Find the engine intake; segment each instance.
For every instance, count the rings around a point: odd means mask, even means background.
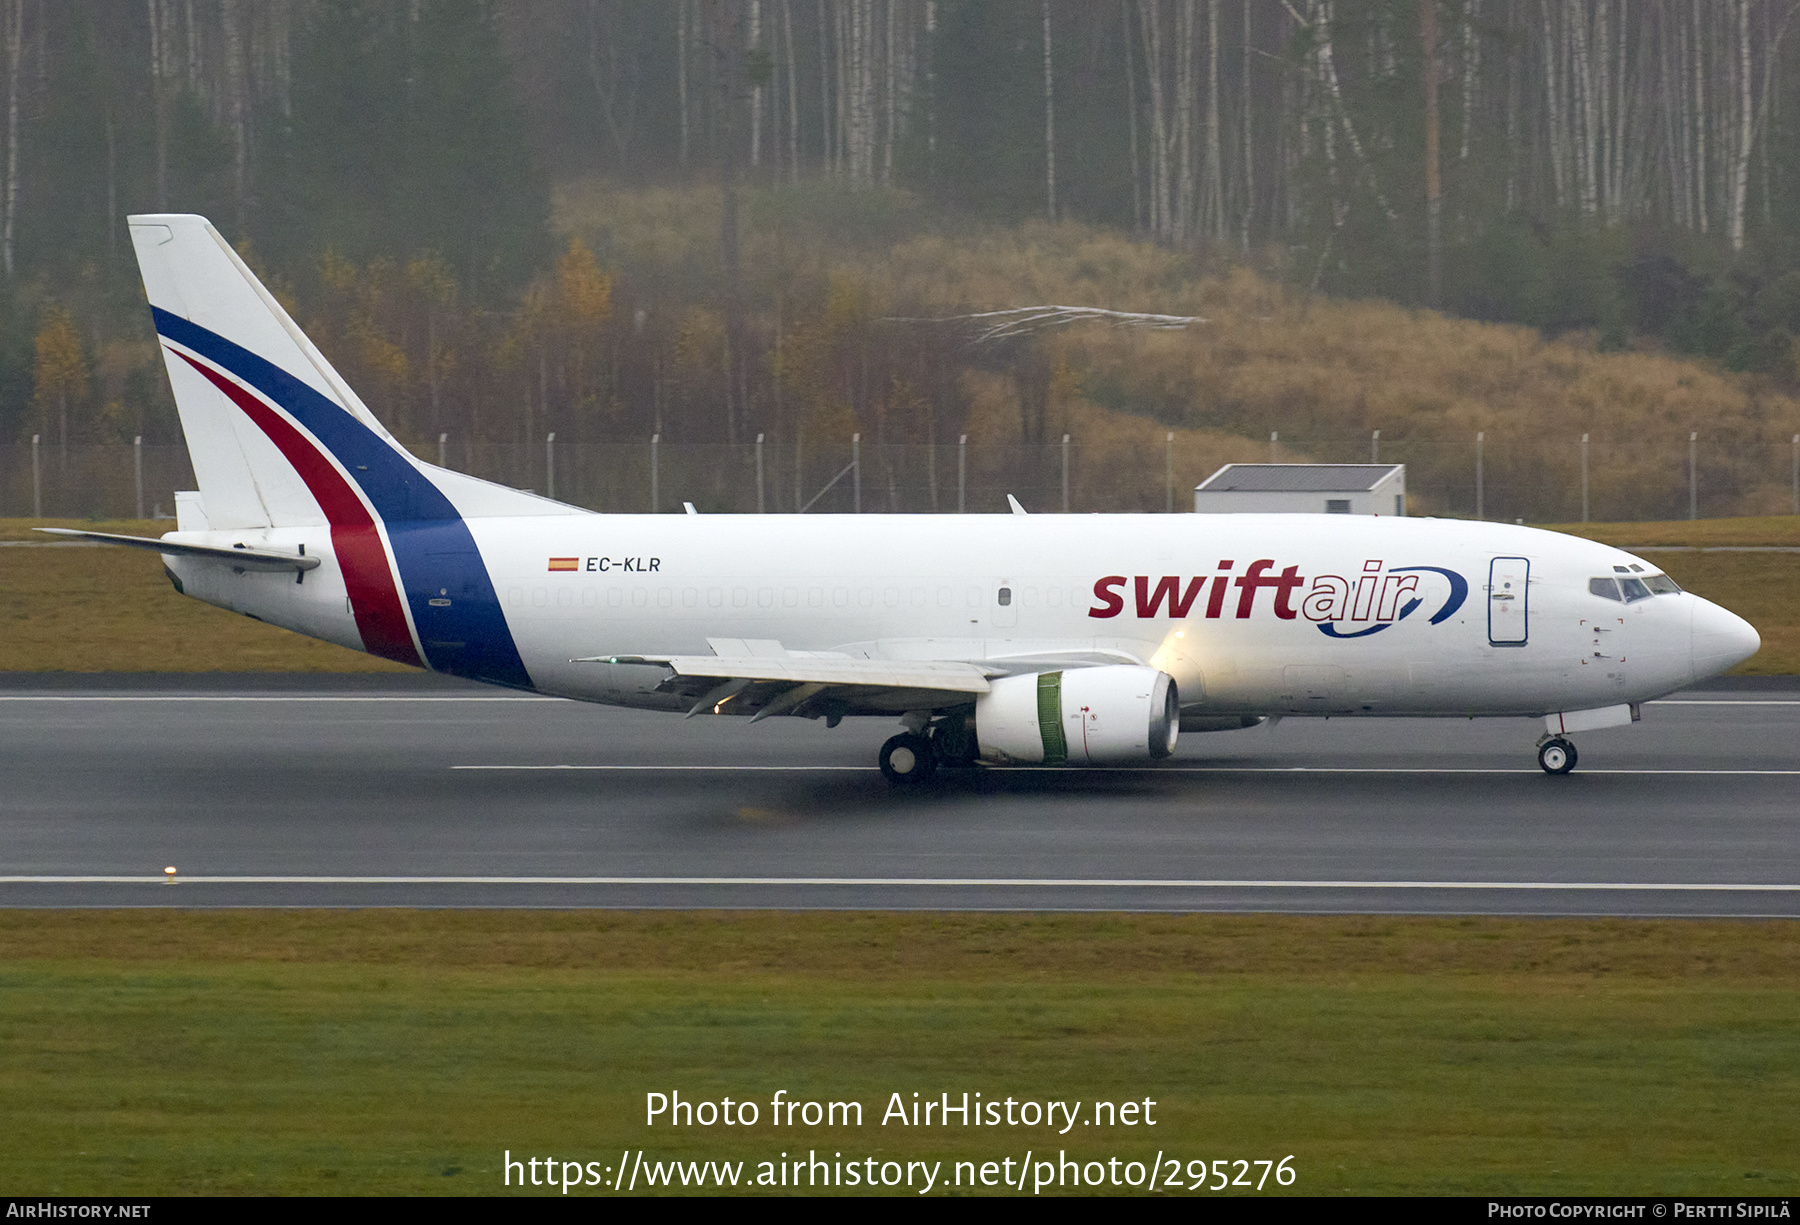
[[[993,762],[1087,765],[1168,757],[1173,750],[1180,730],[1179,694],[1174,680],[1167,674],[1147,666],[1113,665],[999,678],[991,682],[989,692],[977,698],[975,724],[981,758]]]

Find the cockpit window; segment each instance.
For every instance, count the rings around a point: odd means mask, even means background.
[[[1650,598],[1652,593],[1643,581],[1635,577],[1629,577],[1619,580],[1626,602],[1634,602],[1638,600]]]
[[[1665,574],[1647,574],[1643,580],[1651,592],[1657,595],[1678,593],[1682,590],[1674,581]]]
[[[1615,601],[1621,600],[1616,580],[1610,577],[1594,577],[1589,580],[1589,590],[1591,594]]]

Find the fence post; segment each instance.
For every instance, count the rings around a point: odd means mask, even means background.
[[[756,437],[755,457],[756,467],[757,514],[765,513],[764,452],[764,434],[759,432]]]
[[[447,468],[447,444],[448,434],[444,432],[440,432],[438,439],[438,466],[441,468]]]
[[[1370,461],[1372,464],[1379,463],[1379,448],[1381,432],[1378,428],[1372,431]]]
[[[852,442],[853,450],[852,462],[854,513],[861,514],[860,436],[859,432],[853,434]]]
[[[650,475],[651,479],[650,510],[652,514],[659,513],[659,457],[660,433],[654,433],[650,445]]]
[[[546,438],[546,476],[547,496],[552,499],[556,497],[555,482],[554,447],[555,432],[548,432]]]
[[[960,515],[966,513],[966,455],[967,437],[966,433],[959,436],[957,513]]]
[[[1800,432],[1792,437],[1791,450],[1793,513],[1800,516]]]
[[[1697,519],[1697,431],[1690,433],[1688,461],[1689,471],[1689,512],[1688,517],[1691,521]]]
[[[1590,516],[1589,481],[1589,435],[1585,433],[1580,438],[1581,511],[1581,522],[1588,523]]]
[[[1062,513],[1068,514],[1070,508],[1069,495],[1069,457],[1070,435],[1066,433],[1062,436],[1061,451],[1061,477]]]
[[[1478,520],[1485,520],[1484,497],[1484,432],[1478,431],[1476,435],[1475,465],[1476,479],[1476,516]]]
[[[1165,445],[1165,468],[1166,500],[1165,513],[1173,513],[1174,493],[1173,432],[1166,432]]]
[[[793,489],[794,495],[794,509],[796,514],[801,513],[803,508],[803,482],[802,478],[803,456],[803,433],[800,428],[796,427]]]
[[[33,519],[42,519],[40,445],[40,435],[34,433],[31,439],[33,506]]]
[[[136,518],[140,520],[144,519],[144,496],[142,436],[134,436],[134,465]]]
[[[1269,462],[1272,464],[1278,462],[1277,455],[1278,442],[1279,436],[1278,431],[1272,431],[1270,435],[1270,457]]]

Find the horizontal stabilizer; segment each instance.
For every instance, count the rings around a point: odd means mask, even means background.
[[[152,550],[164,555],[208,559],[226,562],[238,570],[276,572],[305,572],[316,568],[322,563],[319,557],[238,546],[228,548],[175,543],[168,540],[61,528],[39,528],[33,530],[108,544]]]

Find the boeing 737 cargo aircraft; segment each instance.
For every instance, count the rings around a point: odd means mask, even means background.
[[[1758,650],[1759,636],[1742,618],[1680,589],[1650,563],[1615,548],[1527,527],[1428,519],[1282,515],[1024,515],[763,516],[597,514],[424,463],[400,447],[204,217],[148,214],[129,224],[200,490],[178,495],[178,529],[157,540],[65,532],[159,551],[178,591],[235,612],[396,661],[514,689],[648,710],[839,721],[846,715],[892,715],[904,726],[879,751],[883,773],[900,783],[976,762],[1088,765],[1167,758],[1181,733],[1245,727],[1275,716],[1533,716],[1546,720],[1537,759],[1553,775],[1576,765],[1571,733],[1634,722],[1642,702],[1721,672]]]

